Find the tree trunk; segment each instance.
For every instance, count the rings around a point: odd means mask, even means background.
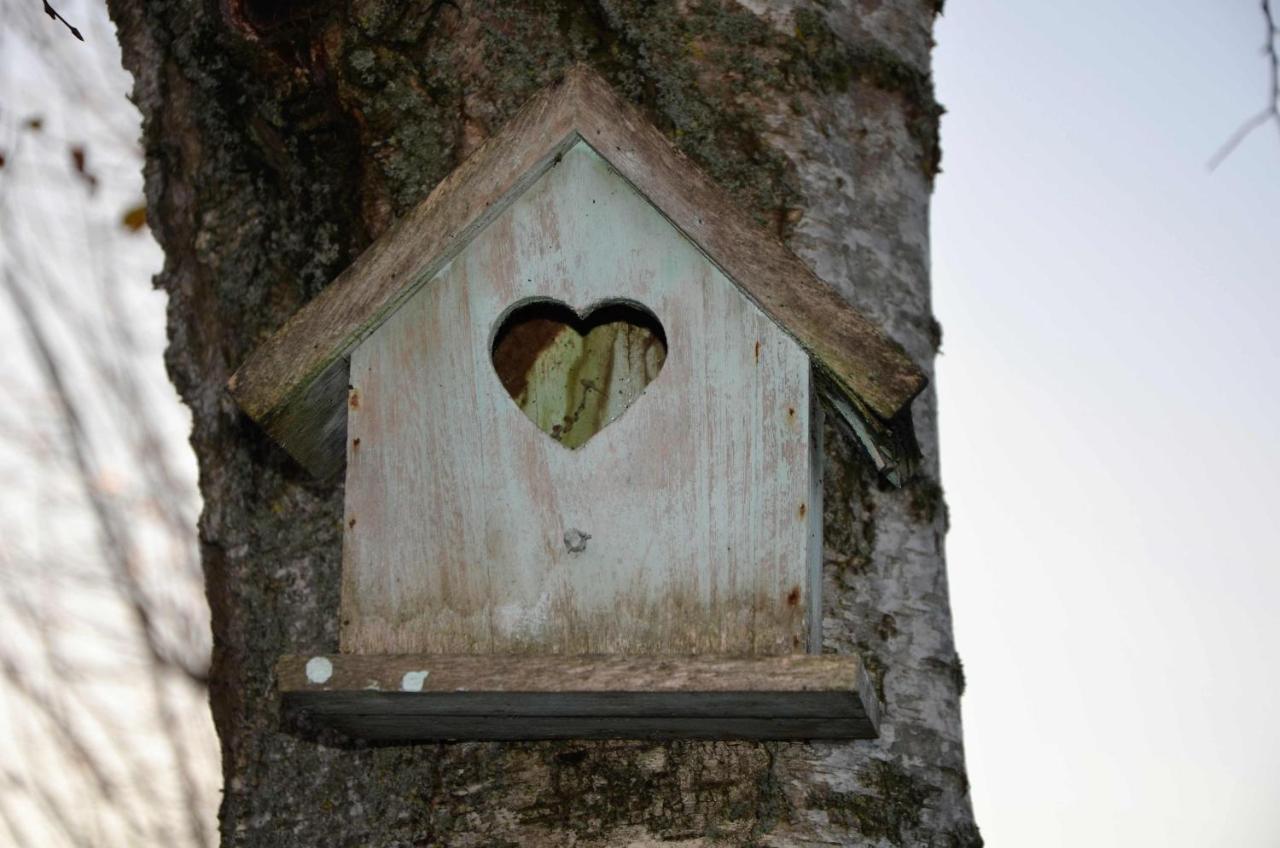
[[[747,1],[507,0],[303,2],[299,0],[114,0],[112,8],[145,121],[148,218],[167,256],[157,284],[169,293],[169,372],[192,412],[205,506],[200,531],[214,633],[211,705],[222,743],[225,789],[220,825],[227,845],[883,845],[976,846],[959,730],[962,671],[953,647],[943,550],[946,516],[938,481],[935,399],[931,390],[914,404],[925,459],[920,477],[900,492],[881,485],[850,442],[828,432],[824,651],[862,653],[882,695],[885,717],[880,740],[850,743],[473,743],[395,747],[325,746],[281,728],[271,666],[279,655],[333,652],[337,648],[342,486],[312,480],[237,410],[224,389],[226,378],[253,349],[538,90],[579,60],[593,65],[830,283],[886,328],[929,371],[940,336],[929,302],[928,200],[938,160],[936,106],[928,73],[935,0]]]

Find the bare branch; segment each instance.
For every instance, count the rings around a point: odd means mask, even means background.
[[[160,668],[173,668],[190,677],[193,682],[202,685],[208,683],[204,671],[191,668],[167,655],[160,645],[153,620],[153,615],[130,555],[133,548],[125,522],[95,484],[96,473],[90,453],[90,443],[77,406],[62,375],[62,369],[35,310],[26,293],[6,269],[0,279],[25,330],[36,360],[60,408],[63,424],[66,429],[65,444],[70,448],[83,493],[95,519],[102,538],[103,549],[121,583],[140,635],[156,666]]]
[[[92,783],[103,798],[109,801],[114,799],[116,791],[112,781],[101,769],[91,751],[91,745],[82,739],[67,716],[49,697],[32,686],[13,662],[6,657],[0,660],[0,672],[10,690],[28,700],[36,709],[47,717],[54,732],[54,737],[68,752],[74,762],[81,766],[92,778]]]
[[[1273,123],[1280,132],[1280,28],[1277,23],[1271,0],[1261,0],[1261,8],[1264,17],[1266,30],[1266,40],[1262,51],[1269,61],[1270,85],[1268,102],[1265,108],[1244,122],[1228,139],[1208,162],[1209,171],[1213,171],[1253,132],[1268,123]]]
[[[131,560],[127,526],[94,482],[96,476],[88,438],[76,403],[64,380],[61,367],[33,304],[7,268],[0,278],[27,336],[37,363],[59,406],[66,433],[65,442],[70,449],[83,493],[95,519],[102,539],[103,549],[125,589],[123,593],[133,615],[138,632],[152,659],[150,671],[154,704],[160,727],[171,748],[189,814],[187,819],[193,844],[202,846],[210,843],[198,813],[198,794],[190,768],[190,759],[177,717],[170,706],[160,674],[165,668],[175,668],[199,682],[195,672],[177,663],[160,649],[151,610]]]

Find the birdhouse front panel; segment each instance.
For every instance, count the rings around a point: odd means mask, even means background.
[[[580,140],[352,351],[350,356],[341,648],[345,653],[799,653],[819,649],[820,425],[808,354],[592,148]]]
[[[339,653],[318,644],[281,657],[276,668],[281,707],[346,733],[385,741],[578,738],[857,739],[877,734],[878,706],[871,678],[856,654],[820,655],[822,398],[889,485],[902,485],[918,457],[909,405],[927,380],[902,349],[812,272],[590,68],[579,66],[539,94],[249,357],[228,383],[237,403],[307,469],[321,478],[347,470]]]

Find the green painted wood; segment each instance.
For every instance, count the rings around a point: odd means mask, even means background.
[[[345,652],[703,653],[800,654],[817,646],[816,523],[822,508],[813,502],[821,459],[811,447],[812,388],[807,354],[590,147],[579,143],[354,352],[351,360],[341,645]],[[642,305],[665,331],[666,351],[658,371],[657,350],[625,333],[605,332],[580,348],[558,333],[526,344],[539,355],[513,358],[515,375],[544,368],[532,404],[548,409],[542,430],[529,421],[495,363],[505,319],[529,303],[559,302],[588,317],[621,301]],[[631,360],[617,408],[604,403],[590,428],[613,419],[588,440],[571,428],[569,445],[546,434],[581,400],[564,381],[611,387],[603,372]]]

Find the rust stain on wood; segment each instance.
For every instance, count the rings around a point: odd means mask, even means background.
[[[530,371],[540,355],[554,344],[556,338],[565,328],[563,322],[547,318],[530,316],[522,320],[509,321],[494,343],[492,358],[495,370],[504,387],[514,399],[524,396]]]

